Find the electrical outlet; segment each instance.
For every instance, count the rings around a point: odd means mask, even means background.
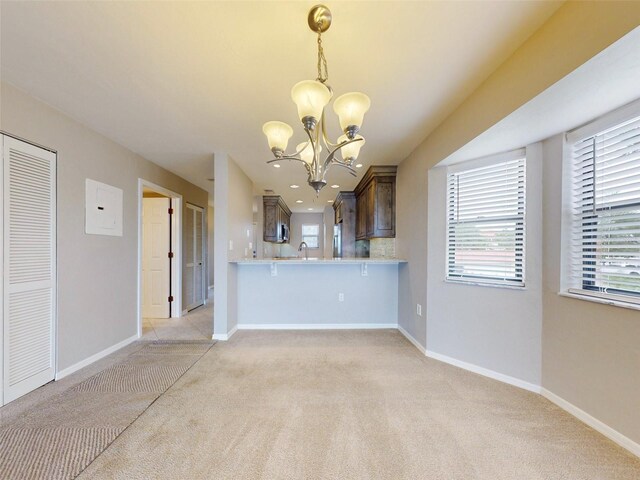
[[[418,316],[422,316],[422,308],[421,304],[417,304],[416,311],[416,312]]]
[[[339,302],[343,302],[344,300],[344,293],[340,293],[339,292],[338,297]]]
[[[251,249],[253,248],[253,246],[252,242],[249,242],[248,248]]]
[[[250,229],[247,229],[246,232],[247,238],[251,237],[250,236]]]

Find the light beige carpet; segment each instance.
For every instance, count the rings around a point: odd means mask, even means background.
[[[640,479],[640,460],[539,396],[424,357],[396,331],[240,332],[228,342],[216,345],[103,452],[79,477],[83,479],[319,479],[544,480]]]
[[[0,424],[0,480],[62,480],[73,479],[92,461],[151,404],[184,373],[212,346],[212,342],[159,342],[139,344],[136,350],[120,362],[110,366],[56,395],[49,396],[19,414],[3,413]],[[19,406],[10,404],[8,408],[20,411]]]

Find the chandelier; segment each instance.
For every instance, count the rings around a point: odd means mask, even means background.
[[[352,166],[365,142],[364,138],[358,133],[362,125],[364,115],[370,107],[370,100],[365,94],[358,92],[347,93],[340,96],[333,103],[334,112],[338,115],[340,126],[344,134],[337,139],[337,143],[332,143],[328,138],[326,132],[324,110],[334,94],[327,84],[328,76],[327,64],[322,45],[322,34],[329,29],[332,19],[331,11],[325,5],[315,5],[308,14],[308,24],[311,30],[317,33],[318,56],[317,63],[317,80],[305,80],[298,83],[291,90],[291,98],[297,106],[298,114],[308,140],[297,145],[295,154],[286,154],[287,143],[294,133],[292,127],[281,121],[271,121],[264,124],[263,131],[267,138],[269,146],[275,157],[266,163],[272,163],[284,160],[293,160],[301,162],[305,167],[308,174],[308,184],[318,193],[327,184],[325,177],[331,166],[336,165],[346,169],[355,177],[356,173]],[[327,153],[325,158],[321,161],[322,141]],[[335,156],[339,150],[341,154],[341,160]]]

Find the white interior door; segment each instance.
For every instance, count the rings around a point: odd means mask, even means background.
[[[7,136],[2,136],[3,148],[3,266],[3,319],[2,332],[3,386],[2,399],[5,404],[52,380],[55,373],[56,259],[55,255],[56,215],[56,157],[54,153]]]
[[[193,205],[187,204],[187,212],[185,220],[185,240],[184,244],[185,252],[185,302],[187,311],[193,309],[204,304],[204,290],[205,286],[204,281],[204,209]]]
[[[170,260],[169,256],[170,248],[170,229],[169,214],[170,202],[169,198],[143,198],[143,210],[142,214],[143,228],[143,248],[142,271],[143,303],[142,308],[143,318],[170,318]]]

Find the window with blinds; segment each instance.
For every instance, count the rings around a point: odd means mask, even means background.
[[[606,297],[640,304],[640,115],[600,132],[574,142],[572,146],[572,219],[570,247],[569,292]]]
[[[310,225],[302,225],[302,241],[306,243],[308,248],[313,249],[319,248],[319,234],[320,230],[318,224],[314,224]]]
[[[524,286],[525,238],[525,160],[523,150],[521,156],[484,165],[480,167],[451,172],[447,176],[447,279],[452,280],[495,285]]]

